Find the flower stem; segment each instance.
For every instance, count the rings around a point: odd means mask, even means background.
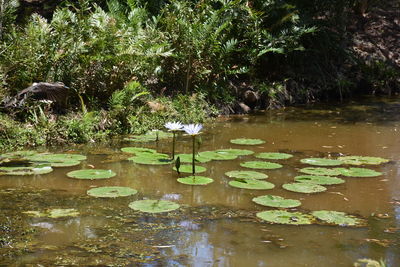
[[[173,137],[172,148],[172,160],[174,160],[175,156],[175,138],[176,140],[175,135],[175,131],[171,132],[173,133]]]
[[[193,135],[192,138],[193,143],[192,148],[193,148],[192,151],[192,174],[194,177],[195,173],[195,135]]]

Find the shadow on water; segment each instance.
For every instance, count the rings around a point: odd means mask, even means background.
[[[206,127],[197,148],[202,151],[224,148],[244,148],[259,152],[284,152],[294,155],[289,160],[276,161],[284,165],[281,169],[260,171],[270,176],[266,179],[276,186],[271,190],[249,190],[230,187],[225,171],[244,170],[240,163],[257,159],[252,155],[242,156],[234,160],[209,162],[202,165],[208,169],[204,175],[213,178],[214,182],[206,186],[186,186],[175,181],[180,176],[168,166],[154,166],[135,164],[127,160],[131,155],[121,152],[120,147],[136,145],[125,141],[108,147],[84,147],[80,149],[60,149],[55,152],[71,152],[84,154],[88,157],[79,166],[56,168],[50,174],[30,176],[0,176],[0,208],[2,212],[0,219],[0,265],[11,266],[41,265],[48,266],[234,266],[322,266],[351,266],[359,258],[384,259],[389,267],[400,266],[400,168],[398,164],[400,159],[399,116],[400,101],[394,99],[387,101],[373,101],[326,107],[289,108],[257,115],[224,117]],[[389,159],[389,163],[370,167],[384,175],[373,178],[345,178],[345,184],[329,186],[325,193],[303,194],[283,190],[282,185],[291,181],[305,165],[298,160],[309,157],[336,157],[341,155],[379,156]],[[363,217],[368,221],[367,226],[358,228],[322,225],[297,226],[275,225],[263,222],[255,216],[256,212],[273,209],[254,204],[252,198],[266,194],[272,194],[300,200],[303,204],[297,211],[336,210]],[[146,214],[128,209],[128,203],[141,199],[165,199],[181,204],[180,210],[159,214]],[[131,186],[139,191],[137,195],[113,199],[100,199],[87,196],[86,191],[92,187],[111,186]],[[66,175],[69,171],[91,167],[113,170],[117,175],[110,179],[89,181],[70,179]],[[26,211],[45,211],[62,208],[75,209],[78,216],[56,218],[27,216]],[[267,143],[250,147],[231,144],[229,140],[242,137],[263,139]],[[176,147],[178,153],[191,153],[191,139],[179,135]],[[164,153],[170,153],[170,142],[166,140],[143,145]]]

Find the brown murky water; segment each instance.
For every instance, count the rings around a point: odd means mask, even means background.
[[[27,265],[38,266],[70,265],[113,266],[343,266],[351,266],[359,258],[384,259],[388,266],[400,266],[400,126],[400,100],[374,101],[348,104],[334,107],[292,108],[250,116],[237,116],[220,119],[211,125],[206,126],[202,138],[201,151],[223,148],[244,148],[259,152],[286,152],[295,155],[291,159],[280,162],[285,166],[280,169],[263,171],[269,175],[268,181],[277,185],[273,190],[249,190],[232,188],[228,184],[229,179],[223,174],[227,171],[241,169],[239,162],[256,159],[251,155],[228,161],[215,161],[204,164],[208,169],[205,175],[214,178],[214,183],[206,186],[187,186],[176,182],[177,174],[168,166],[155,166],[137,165],[126,160],[127,155],[120,152],[120,147],[133,145],[126,142],[114,147],[103,147],[75,149],[79,153],[86,154],[89,158],[79,167],[57,168],[50,174],[28,177],[0,176],[1,206],[6,217],[16,217],[21,224],[34,230],[29,239],[11,244],[2,243],[9,256],[0,256],[0,264],[19,266]],[[299,168],[306,166],[298,161],[302,158],[335,156],[342,155],[378,156],[390,159],[389,163],[372,168],[385,174],[372,178],[346,178],[346,184],[329,186],[327,192],[312,195],[289,192],[281,188],[282,184],[292,181]],[[251,202],[252,197],[270,193],[301,200],[301,211],[310,211],[324,209],[342,211],[362,216],[368,220],[368,226],[361,228],[316,225],[304,226],[271,225],[256,219],[255,212],[269,209]],[[175,201],[183,205],[179,211],[166,214],[144,215],[127,208],[128,202],[145,198],[161,198]],[[140,191],[137,195],[120,199],[94,199],[85,195],[89,188],[105,185],[129,186]],[[89,165],[115,171],[118,176],[104,181],[81,181],[67,178],[65,173]],[[36,210],[41,208],[76,208],[82,214],[75,218],[52,219],[46,218],[33,218],[20,214],[25,210]],[[242,146],[230,144],[228,140],[241,137],[258,138],[268,141],[263,146]],[[178,138],[177,152],[190,152],[190,139]],[[169,154],[170,144],[167,140],[147,146]]]

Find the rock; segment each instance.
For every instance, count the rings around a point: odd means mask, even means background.
[[[23,108],[28,100],[30,100],[52,104],[58,108],[63,108],[63,109],[67,107],[67,101],[69,94],[70,89],[61,82],[52,83],[42,82],[34,83],[30,86],[23,90],[13,97],[3,100],[3,104],[5,109],[19,108]]]

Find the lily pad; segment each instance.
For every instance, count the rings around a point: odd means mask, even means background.
[[[291,212],[280,210],[271,210],[269,211],[265,211],[257,213],[256,216],[261,219],[271,223],[281,224],[298,225],[308,225],[313,223],[314,219],[314,217],[310,215],[301,213],[299,212]]]
[[[293,179],[297,182],[305,183],[309,183],[323,185],[329,185],[340,184],[345,183],[345,180],[335,177],[330,176],[326,176],[308,175],[300,175],[302,176],[297,176]]]
[[[26,211],[22,213],[24,213],[30,215],[28,216],[37,217],[48,217],[52,218],[69,217],[75,217],[79,215],[79,213],[76,209],[70,208],[72,209],[50,209],[43,212],[37,211]]]
[[[281,164],[269,162],[261,161],[247,161],[249,162],[240,163],[240,166],[247,168],[258,169],[276,169],[284,167]]]
[[[389,160],[384,158],[379,157],[361,156],[342,156],[344,157],[340,157],[337,159],[341,161],[345,164],[352,165],[378,165],[380,164],[389,162]]]
[[[328,223],[343,226],[350,226],[365,225],[365,221],[363,220],[347,214],[343,212],[336,211],[320,210],[321,211],[316,211],[312,212],[312,215],[319,219]]]
[[[55,154],[44,153],[40,154],[36,154],[32,156],[27,156],[26,159],[35,162],[49,163],[52,167],[66,167],[79,165],[81,160],[85,160],[87,157],[83,155],[75,154]]]
[[[37,162],[53,162],[74,161],[78,161],[85,160],[87,157],[83,155],[77,154],[55,154],[41,153],[43,154],[38,154],[31,156],[25,157],[29,160]]]
[[[153,165],[167,165],[172,163],[173,162],[169,157],[168,155],[159,153],[141,153],[136,156],[128,158],[128,160],[133,161],[133,162],[138,164]]]
[[[192,165],[186,164],[180,166],[179,171],[183,173],[192,173]],[[195,173],[201,173],[206,171],[206,168],[202,166],[197,166],[196,164],[195,169]],[[172,167],[174,168],[172,169],[176,171],[176,167]]]
[[[286,184],[283,184],[282,187],[287,190],[289,191],[301,193],[316,193],[325,191],[328,189],[325,187],[317,184],[305,183],[290,183]]]
[[[273,195],[264,195],[252,199],[252,201],[258,204],[265,206],[279,208],[292,208],[297,207],[301,205],[301,202],[298,200],[290,199],[286,199],[282,197]]]
[[[25,175],[33,175],[46,174],[51,172],[54,170],[49,166],[32,166],[26,167],[22,166],[20,167],[0,167],[0,175],[16,175],[20,176]]]
[[[72,171],[67,173],[67,176],[71,178],[82,179],[91,179],[89,180],[98,179],[105,179],[113,177],[117,174],[111,170],[99,169],[84,169],[82,170],[78,170]]]
[[[336,176],[341,175],[341,171],[337,168],[331,168],[313,167],[306,167],[308,168],[304,168],[300,169],[300,172],[307,174],[313,175],[332,176]]]
[[[303,163],[311,165],[320,166],[338,166],[343,164],[343,162],[339,160],[330,159],[324,158],[308,158],[304,159],[299,160]]]
[[[180,157],[180,161],[183,163],[192,163],[192,154],[178,154],[174,157]],[[197,162],[204,163],[209,162],[213,159],[203,156],[199,155],[195,155],[195,161]]]
[[[12,159],[17,158],[23,158],[28,156],[32,156],[38,153],[35,151],[30,150],[26,150],[24,151],[17,151],[4,153],[0,155],[0,157],[8,158]]]
[[[209,158],[212,160],[232,160],[237,158],[237,155],[226,153],[219,153],[215,151],[205,151],[199,153],[199,156]]]
[[[177,180],[178,182],[189,185],[206,185],[213,182],[214,181],[212,178],[201,176],[187,176],[189,177],[179,178]]]
[[[254,151],[243,149],[234,149],[231,148],[227,149],[219,149],[214,152],[221,153],[227,153],[232,155],[241,156],[249,155],[254,154]]]
[[[230,143],[242,145],[257,145],[264,144],[265,142],[264,140],[258,139],[239,138],[238,139],[234,139],[230,140]]]
[[[275,186],[275,185],[269,182],[257,180],[255,179],[237,179],[233,181],[228,182],[230,183],[228,184],[233,187],[245,189],[265,190],[269,189],[273,189]]]
[[[157,153],[157,151],[153,149],[138,147],[124,147],[120,150],[126,153],[138,154],[139,153],[151,153],[149,154]]]
[[[224,174],[231,178],[248,179],[264,179],[268,178],[268,175],[265,174],[260,172],[252,171],[242,171],[238,170],[234,171],[229,171]]]
[[[349,177],[374,177],[382,175],[382,173],[370,169],[364,168],[351,168],[347,169],[343,168],[338,168],[342,175]]]
[[[180,205],[174,202],[163,200],[140,200],[129,203],[129,206],[131,209],[149,213],[156,213],[167,212],[172,211],[177,209],[181,206]]]
[[[171,133],[160,131],[149,131],[148,133],[141,135],[136,135],[126,138],[124,138],[125,141],[140,142],[144,143],[147,142],[153,142],[157,140],[158,137],[158,140],[170,138],[174,135]]]
[[[53,167],[67,167],[76,166],[82,163],[80,162],[82,161],[69,160],[67,161],[58,162],[54,162],[48,163]]]
[[[110,198],[121,197],[129,196],[133,195],[137,193],[137,190],[134,189],[129,187],[114,186],[110,186],[108,187],[101,187],[93,188],[87,191],[87,193],[89,196]]]
[[[261,159],[278,160],[288,159],[293,157],[293,155],[285,153],[266,152],[265,152],[261,153],[259,153],[255,155],[255,157]]]

